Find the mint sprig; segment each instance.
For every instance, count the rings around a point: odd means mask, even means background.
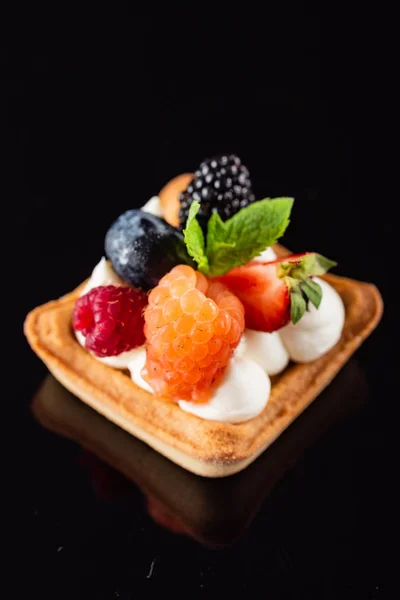
[[[211,277],[223,275],[233,268],[246,264],[268,247],[274,244],[284,233],[288,225],[293,202],[292,198],[283,197],[274,199],[266,199],[255,202],[242,209],[224,223],[218,213],[213,213],[208,222],[206,240],[196,217],[200,204],[196,200],[192,203],[184,232],[184,237],[189,255],[197,262],[199,271]]]
[[[209,274],[209,264],[206,252],[204,235],[200,225],[197,220],[196,216],[200,208],[200,202],[194,201],[190,207],[186,227],[183,232],[184,238],[188,253],[198,264],[198,270],[205,274]]]

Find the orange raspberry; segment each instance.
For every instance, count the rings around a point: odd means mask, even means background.
[[[156,395],[162,395],[177,400],[181,399],[199,402],[208,400],[213,388],[219,381],[235,348],[238,344],[244,329],[244,309],[239,299],[235,296],[222,284],[208,280],[205,276],[186,265],[180,265],[175,267],[161,279],[157,287],[153,289],[149,295],[149,303],[144,314],[146,324],[144,329],[147,341],[147,361],[142,373],[143,378],[151,385]]]

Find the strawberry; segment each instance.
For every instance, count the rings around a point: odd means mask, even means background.
[[[305,312],[309,301],[318,309],[322,295],[322,291],[320,285],[311,278],[323,274],[337,264],[316,253],[307,252],[302,254],[288,256],[275,261],[262,263],[253,261],[245,265],[233,269],[223,276],[215,278],[224,283],[241,301],[245,309],[245,319],[246,327],[260,331],[271,332],[275,331],[287,324],[290,320],[294,323],[298,322]]]

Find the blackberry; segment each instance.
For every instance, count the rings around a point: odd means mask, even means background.
[[[242,208],[255,201],[255,197],[253,193],[248,169],[242,164],[240,158],[234,155],[222,155],[203,161],[200,165],[187,189],[180,194],[180,209],[179,213],[180,229],[185,227],[190,207],[194,199],[201,203],[197,217],[202,228],[206,229],[208,220],[213,212],[217,211],[224,221],[231,217]]]

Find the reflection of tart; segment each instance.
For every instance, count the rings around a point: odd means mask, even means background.
[[[254,516],[277,482],[301,457],[305,449],[310,447],[328,431],[331,427],[359,411],[365,400],[367,389],[365,378],[354,360],[350,360],[334,381],[320,396],[279,438],[267,452],[245,470],[229,478],[219,479],[200,478],[180,468],[91,409],[68,392],[49,374],[35,396],[32,405],[33,414],[43,426],[80,444],[86,452],[79,461],[89,473],[96,491],[108,500],[130,493],[129,482],[116,476],[121,473],[138,486],[147,498],[147,508],[152,518],[159,524],[176,533],[184,533],[209,546],[219,546],[228,544],[238,537]]]
[[[325,273],[334,263],[315,253],[292,255],[276,242],[288,226],[292,200],[288,198],[254,201],[248,171],[236,157],[223,157],[202,163],[194,175],[178,178],[161,191],[161,203],[156,196],[141,210],[132,210],[120,216],[106,234],[105,249],[109,262],[102,259],[89,280],[67,296],[34,309],[25,320],[25,333],[34,351],[63,385],[99,412],[186,469],[203,476],[223,477],[244,469],[280,435],[330,381],[377,324],[383,310],[380,296],[375,286]],[[169,225],[159,214],[168,215]]]

